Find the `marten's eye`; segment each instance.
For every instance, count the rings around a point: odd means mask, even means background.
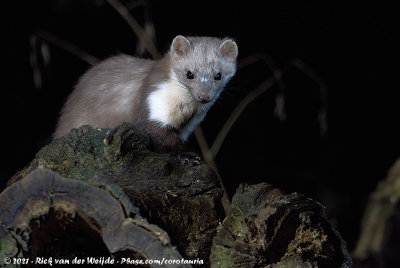
[[[222,73],[217,73],[214,78],[214,80],[221,80],[222,75],[220,74]]]
[[[192,72],[190,71],[188,71],[186,75],[187,78],[190,79],[194,79],[194,76]]]

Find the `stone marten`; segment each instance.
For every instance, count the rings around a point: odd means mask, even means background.
[[[112,128],[124,122],[131,122],[138,128],[148,133],[151,139],[162,146],[171,147],[179,146],[185,142],[194,129],[204,118],[207,112],[217,99],[225,86],[235,73],[238,50],[237,44],[229,38],[222,39],[210,37],[190,37],[176,36],[165,56],[159,60],[149,60],[126,55],[113,56],[103,61],[90,69],[84,74],[67,100],[62,110],[53,138],[58,138],[68,133],[72,128],[76,128],[82,125],[91,125],[97,128]]]

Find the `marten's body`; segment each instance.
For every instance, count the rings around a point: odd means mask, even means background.
[[[186,140],[193,130],[203,119],[209,109],[219,96],[225,85],[234,74],[236,69],[236,59],[238,52],[236,43],[229,39],[222,39],[207,37],[189,37],[177,36],[173,41],[169,52],[161,59],[156,61],[137,58],[126,55],[112,57],[91,68],[81,79],[63,107],[54,138],[58,138],[68,133],[72,128],[76,128],[82,125],[91,125],[97,128],[112,128],[124,122],[130,122],[140,129],[146,131],[155,142],[164,146],[173,147],[181,144]]]

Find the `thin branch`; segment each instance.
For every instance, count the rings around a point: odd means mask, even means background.
[[[285,101],[284,97],[286,89],[286,86],[282,78],[282,70],[278,68],[270,56],[262,53],[254,53],[240,60],[238,64],[238,69],[244,68],[249,65],[253,64],[258,61],[262,61],[272,72],[272,74],[278,86],[280,91],[277,95],[275,101],[276,103],[274,111],[274,115],[280,119],[280,121],[286,121],[285,105]]]
[[[245,97],[235,108],[221,129],[211,147],[211,155],[214,160],[218,153],[221,146],[231,128],[247,105],[274,85],[275,80],[272,76],[264,81],[254,90],[249,93]]]
[[[278,68],[270,56],[267,55],[262,53],[255,53],[241,59],[238,63],[237,68],[240,69],[247,67],[249,65],[253,64],[258,61],[262,61],[271,70],[272,74],[276,81],[279,87],[283,90],[285,87],[284,81],[282,79],[282,70]]]
[[[211,150],[210,150],[201,127],[199,126],[195,128],[194,133],[196,139],[199,144],[200,149],[204,158],[207,163],[216,173],[220,182],[221,186],[223,190],[223,197],[221,200],[223,206],[226,214],[228,213],[230,205],[229,196],[226,188],[222,181],[222,179],[219,173],[216,165],[214,159],[211,154]]]
[[[60,39],[54,35],[46,31],[42,30],[39,30],[34,34],[38,37],[49,42],[50,43],[63,49],[90,65],[94,65],[100,61],[99,59],[89,54],[81,49],[77,46],[67,41]]]
[[[199,145],[200,149],[205,161],[215,170],[217,170],[214,160],[212,157],[213,156],[209,154],[210,150],[201,127],[200,128],[200,125],[195,128],[194,133],[196,139]]]
[[[34,34],[32,34],[30,38],[30,52],[29,61],[32,68],[33,74],[33,81],[35,88],[41,88],[42,86],[42,77],[38,61],[38,47],[37,49],[38,43],[37,45],[38,36]]]
[[[294,66],[305,74],[316,83],[319,85],[321,97],[321,107],[318,115],[318,119],[320,124],[320,130],[322,135],[326,134],[328,126],[327,121],[327,87],[325,82],[317,75],[313,69],[301,60],[297,58],[292,61],[282,69],[277,69],[270,58],[268,56],[261,54],[253,54],[241,60],[238,64],[238,69],[243,68],[260,60],[261,60],[273,71],[273,77],[269,78],[262,83],[254,90],[247,95],[235,108],[221,129],[213,143],[210,150],[207,154],[210,158],[215,159],[228,133],[233,125],[247,105],[263,93],[275,83],[273,82],[277,82],[280,89],[283,93],[286,87],[281,78],[284,71],[291,66]],[[283,99],[278,98],[276,104],[282,111]]]
[[[125,1],[125,5],[128,10],[131,10],[137,8],[137,7],[146,5],[146,0],[131,0],[126,2]]]
[[[144,29],[131,15],[128,9],[122,4],[117,0],[107,0],[107,1],[121,16],[128,24],[134,32],[139,39],[140,41],[154,59],[158,59],[162,56],[159,52],[154,44],[146,33]]]
[[[298,58],[297,57],[294,61],[293,59],[292,65],[296,67],[297,69],[301,71],[317,84],[318,84],[320,91],[320,99],[321,105],[320,110],[318,115],[318,119],[320,124],[320,131],[322,136],[323,136],[328,132],[327,114],[328,98],[327,93],[328,95],[328,89],[327,85],[319,75],[309,66],[303,61]]]

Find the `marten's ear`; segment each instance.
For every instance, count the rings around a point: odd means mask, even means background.
[[[226,58],[229,61],[235,61],[238,54],[238,47],[236,43],[233,40],[229,39],[225,41],[220,45],[219,49],[222,57]]]
[[[174,58],[179,58],[185,56],[188,52],[190,48],[191,45],[189,41],[184,37],[180,35],[179,35],[174,38],[174,39],[171,46],[171,52]]]

